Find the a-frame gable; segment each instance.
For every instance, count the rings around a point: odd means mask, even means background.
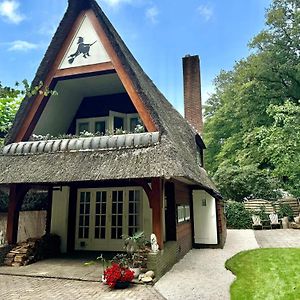
[[[97,64],[108,62],[112,61],[111,60],[92,24],[88,16],[85,14],[82,18],[81,23],[78,27],[76,32],[73,37],[72,41],[69,46],[60,64],[59,69],[63,69]]]
[[[53,63],[49,68],[49,73],[45,76],[44,85],[51,87],[54,81],[65,76],[80,75],[102,71],[110,71],[115,70],[118,76],[136,109],[147,130],[150,131],[155,131],[158,129],[152,118],[150,113],[141,99],[133,84],[132,80],[128,74],[119,57],[120,53],[115,50],[113,44],[114,44],[106,34],[96,16],[92,8],[80,12],[65,40],[61,42],[61,47]],[[38,94],[32,101],[31,107],[21,121],[22,123],[9,142],[17,142],[27,140],[32,133],[49,99],[43,95]],[[83,42],[90,45],[90,51],[87,56],[87,46],[83,46],[84,50],[83,53],[78,53],[78,56],[72,55],[77,51],[74,51],[78,42]]]

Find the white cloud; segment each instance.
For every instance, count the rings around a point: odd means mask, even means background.
[[[19,40],[17,40],[10,43],[8,44],[11,46],[7,49],[10,51],[24,51],[24,52],[38,48],[38,45],[36,44],[25,41]]]
[[[214,13],[213,8],[209,5],[200,5],[197,9],[197,10],[202,17],[203,17],[205,21],[208,21],[213,17]]]
[[[38,30],[38,32],[40,35],[53,36],[56,31],[57,27],[56,24],[43,24],[43,26],[42,24]]]
[[[152,22],[154,24],[158,22],[157,18],[159,14],[159,11],[157,7],[155,6],[153,6],[149,8],[146,11],[146,18]]]
[[[1,2],[0,3],[0,16],[4,17],[7,21],[12,22],[10,23],[19,24],[23,19],[24,21],[24,17],[18,10],[20,4],[18,1],[12,0],[5,0]]]
[[[128,4],[133,3],[133,0],[102,0],[102,1],[110,6],[115,7],[119,6],[121,4]]]

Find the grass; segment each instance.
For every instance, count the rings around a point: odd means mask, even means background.
[[[300,249],[294,248],[273,248],[271,249],[259,249],[247,251],[239,253],[228,260],[225,265],[227,269],[233,272],[237,278],[231,286],[230,291],[232,300],[277,300],[281,299],[288,300],[300,300]]]

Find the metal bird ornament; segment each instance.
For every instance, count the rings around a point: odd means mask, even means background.
[[[86,58],[91,54],[89,53],[91,46],[95,44],[96,42],[96,41],[91,44],[85,44],[84,42],[84,38],[82,37],[78,37],[78,41],[77,42],[78,46],[76,52],[70,55],[68,60],[69,64],[72,64],[74,62],[75,58],[82,54],[83,54],[83,57]]]

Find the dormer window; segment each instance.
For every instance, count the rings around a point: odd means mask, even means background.
[[[200,147],[197,146],[197,164],[201,166],[202,167],[204,166],[203,151]]]
[[[113,111],[109,111],[109,116],[104,117],[90,118],[81,118],[76,120],[76,134],[78,135],[82,132],[86,131],[88,132],[101,134],[103,135],[109,133],[114,133],[119,130],[133,133],[138,132],[140,132],[140,128],[144,128],[144,127],[137,113],[127,114]]]

